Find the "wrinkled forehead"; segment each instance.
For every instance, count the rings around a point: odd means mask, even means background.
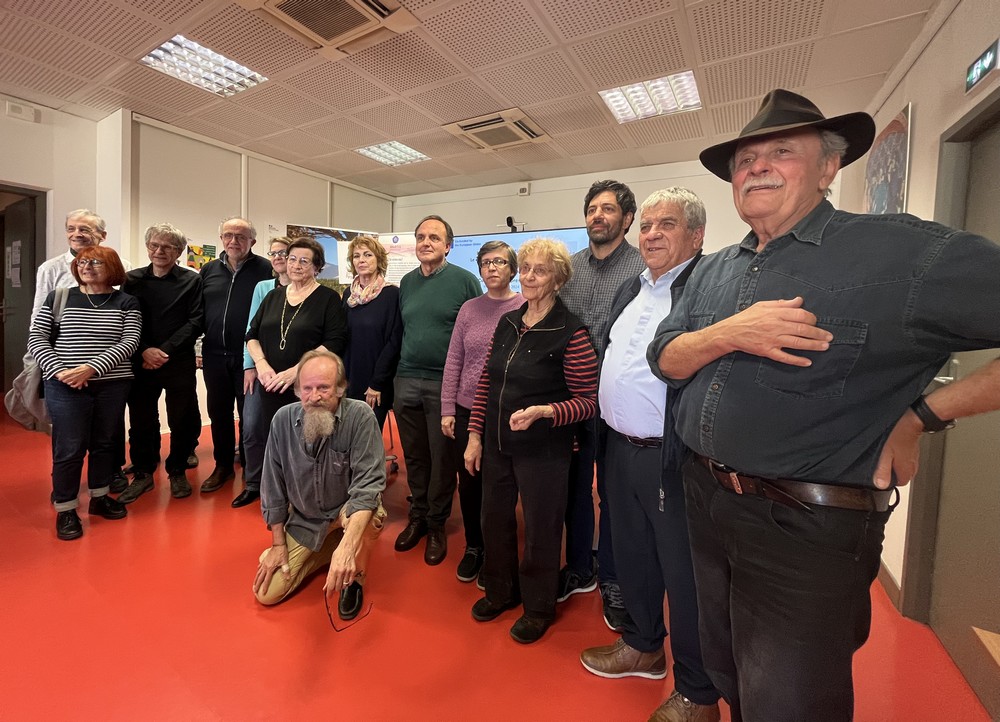
[[[238,219],[233,219],[226,222],[223,226],[223,233],[230,232],[236,234],[241,234],[250,237],[250,226],[245,221]]]
[[[84,225],[89,227],[96,232],[99,232],[99,223],[95,217],[86,215],[78,215],[69,217],[66,222],[67,226],[74,225]]]

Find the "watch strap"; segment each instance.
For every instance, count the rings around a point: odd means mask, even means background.
[[[937,416],[926,402],[926,397],[922,394],[917,400],[912,403],[910,407],[921,421],[926,432],[931,433],[943,431],[955,427],[955,419],[944,420]]]

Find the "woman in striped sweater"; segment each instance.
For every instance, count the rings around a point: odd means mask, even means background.
[[[464,465],[470,473],[483,468],[484,597],[475,603],[471,614],[476,621],[488,621],[523,603],[524,612],[509,631],[514,640],[526,644],[537,641],[554,621],[563,523],[567,502],[569,469],[577,423],[592,417],[596,411],[597,359],[584,323],[568,310],[556,294],[569,278],[573,268],[566,247],[558,241],[541,238],[526,242],[517,253],[522,293],[528,303],[502,317],[496,329],[472,407]],[[520,496],[524,522],[524,555],[518,568],[516,504]]]
[[[57,512],[56,529],[59,540],[78,539],[84,531],[76,511],[84,457],[88,456],[89,515],[119,520],[128,514],[123,504],[108,496],[110,480],[116,468],[116,431],[121,424],[133,375],[130,358],[138,346],[141,329],[141,313],[137,299],[113,288],[125,281],[125,271],[116,251],[105,246],[94,246],[81,250],[71,263],[71,272],[80,285],[57,302],[58,290],[50,293],[36,316],[29,333],[28,348],[41,367],[44,380],[45,403],[52,422],[53,488],[51,498]]]

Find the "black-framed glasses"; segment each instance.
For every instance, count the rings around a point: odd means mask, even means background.
[[[97,259],[76,259],[75,262],[78,268],[84,268],[88,266],[95,268],[99,268],[104,266],[105,262],[101,260]]]
[[[235,240],[240,243],[250,242],[251,238],[245,234],[226,232],[221,235],[222,240],[227,241]]]
[[[266,256],[273,258],[287,258],[289,252],[285,251],[268,251]]]
[[[373,603],[369,602],[366,610],[365,610],[357,617],[342,627],[338,627],[337,623],[334,621],[334,617],[330,609],[329,599],[326,593],[323,594],[327,615],[331,625],[335,632],[343,632],[357,624],[369,615],[373,607]]]
[[[508,260],[501,258],[494,258],[492,259],[483,259],[480,263],[480,268],[485,268],[492,267],[499,270],[508,266],[509,264]]]

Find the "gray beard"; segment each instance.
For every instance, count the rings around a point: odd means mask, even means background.
[[[334,430],[334,413],[322,407],[305,407],[303,434],[306,442],[312,444],[323,438],[331,436]]]

